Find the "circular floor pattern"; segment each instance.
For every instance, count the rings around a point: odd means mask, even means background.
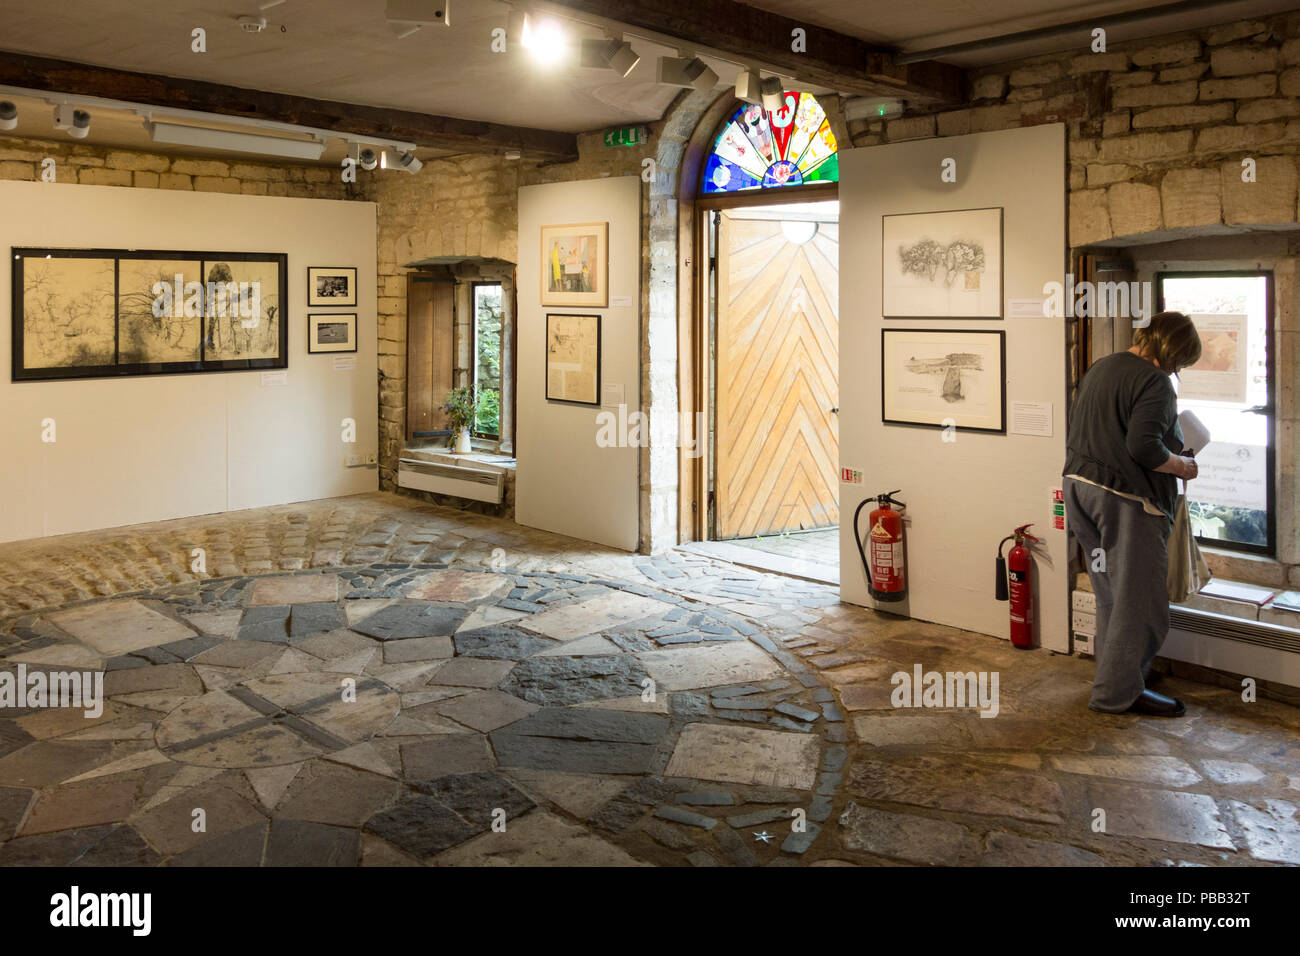
[[[387,565],[216,580],[123,598],[106,599],[9,621],[0,667],[103,666],[108,704],[99,721],[67,724],[66,747],[87,752],[66,777],[43,781],[25,829],[0,846],[0,862],[57,863],[84,828],[71,788],[133,780],[133,795],[106,821],[141,862],[311,863],[314,852],[342,862],[725,863],[744,865],[798,858],[812,847],[834,804],[845,756],[843,723],[829,693],[801,660],[776,647],[751,619],[639,584],[559,572],[508,573],[471,567]],[[232,823],[196,841],[183,834],[189,793],[209,801],[219,785]],[[270,837],[257,860],[245,830],[270,826]],[[503,835],[490,826],[502,814],[509,822]]]

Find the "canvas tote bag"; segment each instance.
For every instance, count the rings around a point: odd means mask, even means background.
[[[1209,582],[1211,576],[1206,562],[1192,533],[1185,492],[1178,495],[1170,537],[1168,543],[1168,560],[1167,587],[1169,602],[1176,604],[1181,603]]]

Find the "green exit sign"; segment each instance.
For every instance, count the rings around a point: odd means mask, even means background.
[[[635,146],[645,144],[648,140],[647,128],[643,126],[631,126],[605,131],[604,136],[604,146],[609,147]]]

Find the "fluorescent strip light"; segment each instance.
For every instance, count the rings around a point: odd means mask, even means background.
[[[146,126],[152,141],[156,143],[256,154],[302,160],[319,160],[325,149],[325,144],[315,140],[303,141],[253,134],[166,123],[147,122]]]

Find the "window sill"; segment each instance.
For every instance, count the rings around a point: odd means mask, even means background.
[[[1287,588],[1288,566],[1274,558],[1201,545],[1201,551],[1214,577],[1231,581],[1281,589]]]

